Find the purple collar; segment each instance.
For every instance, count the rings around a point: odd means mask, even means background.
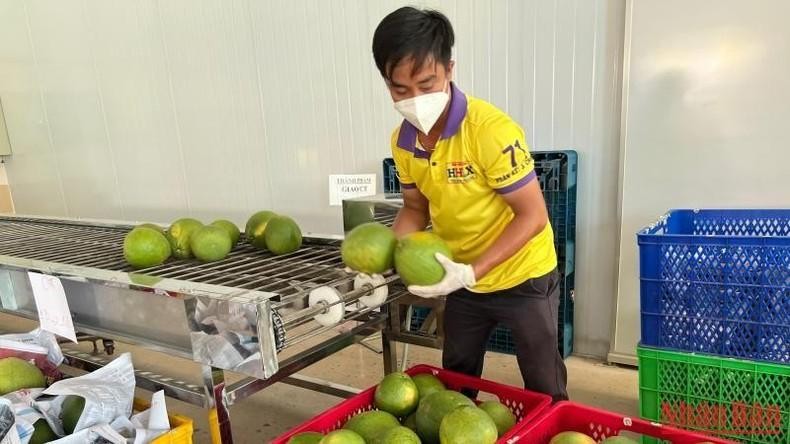
[[[462,122],[466,115],[467,109],[467,99],[465,94],[451,82],[451,94],[448,118],[444,129],[440,137],[440,140],[449,138],[455,135],[459,130]],[[407,121],[403,120],[400,129],[397,141],[397,146],[413,153],[415,157],[429,158],[430,154],[423,150],[416,148],[417,133],[417,129]]]

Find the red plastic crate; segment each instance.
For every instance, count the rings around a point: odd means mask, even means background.
[[[443,382],[447,388],[452,390],[471,389],[497,396],[500,402],[509,407],[518,420],[517,424],[506,434],[499,439],[498,444],[518,441],[517,431],[536,417],[551,404],[551,399],[548,395],[532,392],[482,379],[469,376],[426,365],[418,365],[407,370],[406,374],[413,375],[431,373]],[[358,413],[374,409],[374,396],[376,387],[374,386],[353,397],[346,400],[308,421],[296,427],[271,442],[275,444],[286,444],[289,438],[296,434],[309,431],[325,433],[341,428],[346,421]]]
[[[548,444],[552,437],[563,431],[574,431],[584,433],[599,441],[611,436],[615,436],[624,431],[628,437],[635,438],[641,435],[646,438],[641,442],[667,442],[675,444],[695,444],[705,442],[721,444],[733,443],[729,441],[704,435],[618,414],[571,402],[565,401],[556,404],[544,412],[537,418],[524,425],[516,434],[522,442],[532,444]]]

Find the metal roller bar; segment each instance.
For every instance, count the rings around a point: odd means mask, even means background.
[[[337,325],[329,325],[313,330],[307,332],[286,340],[286,347],[290,347],[322,334],[337,327]],[[379,308],[380,307],[365,307],[367,308],[353,312],[352,316],[344,317],[343,322],[353,321],[370,313]],[[388,297],[383,306],[403,295],[405,293],[398,293]]]
[[[313,317],[300,317],[300,319],[291,320],[289,323],[287,328],[294,329],[301,326],[309,323],[313,321]],[[283,323],[283,329],[285,329],[286,327]]]
[[[270,259],[265,257],[254,257],[244,254],[248,247],[245,246],[243,250],[233,250],[225,261],[203,264],[192,268],[193,271],[180,275],[184,278],[188,279],[194,276],[202,276],[205,283],[212,283],[212,280],[207,278],[230,272],[234,270]],[[165,277],[174,272],[177,267],[166,267],[162,268],[152,269],[157,275]],[[181,263],[182,268],[186,263]]]
[[[364,296],[371,294],[377,288],[370,284],[365,284],[360,288],[344,293],[339,301],[329,304],[323,302],[311,307],[306,308],[290,314],[282,316],[283,325],[286,329],[297,324],[301,325],[305,321],[311,319],[317,315],[325,312],[331,306],[339,304],[349,304],[355,302]],[[393,275],[385,279],[385,285],[394,282],[397,278]]]
[[[63,252],[70,251],[69,248],[73,248],[73,246],[64,242],[53,245],[53,238],[35,238],[35,237],[22,242],[16,242],[6,247],[4,245],[4,250],[12,254],[44,255],[53,253],[54,252]],[[38,248],[46,248],[45,250],[41,250]]]
[[[99,262],[99,263],[118,255],[114,252],[105,250],[102,254],[94,250],[79,252],[73,252],[58,250],[56,251],[52,251],[46,254],[37,255],[33,258],[40,260],[55,262],[64,262],[73,263],[76,265],[83,265],[84,261],[91,262]]]
[[[76,241],[94,245],[105,243],[115,243],[120,240],[121,242],[123,232],[114,232],[102,231],[88,232],[84,230],[76,231],[67,229],[62,231],[34,229],[30,230],[25,230],[17,228],[15,234],[24,233],[33,234],[41,238]]]
[[[327,241],[314,242],[306,238],[303,248],[291,254],[276,256],[253,247],[245,242],[240,242],[225,260],[212,263],[200,263],[194,260],[171,260],[160,266],[135,271],[125,263],[122,250],[123,240],[130,227],[114,227],[87,225],[52,220],[0,217],[0,255],[139,274],[250,290],[278,293],[283,299],[293,295],[303,296],[305,291],[316,285],[339,285],[351,282],[352,277],[343,272],[339,252],[339,242]]]
[[[334,262],[338,259],[331,257],[326,257],[321,260],[321,256],[329,256],[323,252],[320,257],[313,256],[295,261],[284,258],[279,265],[267,270],[267,273],[274,273],[243,283],[238,282],[244,278],[238,278],[222,284],[235,287],[238,286],[242,287],[253,286],[256,288],[267,288],[267,284],[258,285],[268,279],[275,279],[281,277],[286,276],[290,279],[296,279],[306,275],[315,273],[317,270],[308,270],[304,269],[300,272],[295,272],[293,267],[301,265],[312,266],[320,265],[324,270],[337,271],[337,269],[320,264],[330,261]],[[334,255],[338,252],[332,252]]]
[[[124,259],[119,259],[115,258],[113,259],[100,259],[84,262],[78,265],[87,267],[100,268],[119,268],[124,267],[126,263]]]
[[[207,264],[195,264],[188,261],[181,261],[164,264],[156,267],[151,267],[143,271],[163,276],[174,277],[182,276],[177,273],[183,272],[185,267],[188,267],[187,273],[191,273],[200,270],[231,266],[235,269],[241,266],[246,262],[254,261],[259,264],[264,261],[272,261],[272,256],[259,254],[255,255],[251,254],[259,251],[247,243],[239,243],[226,259],[218,262]],[[183,275],[188,277],[188,274]],[[206,275],[211,277],[211,274]]]

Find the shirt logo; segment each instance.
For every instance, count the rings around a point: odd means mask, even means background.
[[[508,146],[502,150],[502,154],[508,155],[510,163],[511,169],[510,171],[493,179],[497,183],[501,183],[506,181],[513,177],[518,175],[527,170],[533,167],[534,162],[530,154],[526,149],[522,148],[518,140],[516,140],[513,145]],[[523,153],[520,155],[517,153]]]
[[[475,173],[472,162],[464,161],[447,162],[447,173],[448,183],[464,183],[471,180],[475,177]]]

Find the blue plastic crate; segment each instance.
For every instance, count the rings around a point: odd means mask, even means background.
[[[570,356],[573,350],[573,340],[575,281],[575,273],[571,272],[563,277],[560,284],[560,294],[558,335],[559,349],[560,353],[564,358]]]
[[[641,323],[642,344],[685,351],[712,353],[718,355],[785,363],[790,363],[790,210],[694,210],[683,209],[670,211],[655,223],[639,232]]]
[[[554,237],[560,271],[563,275],[573,274],[575,267],[576,196],[577,160],[577,152],[570,150],[562,151],[536,151],[532,153],[535,162],[534,166],[547,207],[551,224],[554,231]]]
[[[573,272],[563,277],[560,282],[560,297],[558,321],[558,349],[563,358],[569,357],[573,349],[573,337],[574,283],[575,275]],[[515,354],[515,344],[510,330],[502,325],[498,325],[493,332],[487,343],[487,350],[495,352],[511,354]]]
[[[385,193],[400,193],[401,191],[400,183],[395,164],[394,159],[390,158],[385,158],[382,165],[383,175],[383,189]]]

